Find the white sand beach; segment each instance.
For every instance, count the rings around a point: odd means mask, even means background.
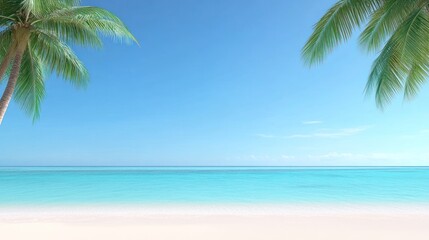
[[[64,210],[58,209],[1,209],[0,218],[0,239],[17,240],[39,239],[48,240],[91,240],[96,239],[111,240],[116,239],[139,240],[143,239],[160,240],[170,240],[174,239],[193,240],[244,239],[248,240],[271,239],[276,240],[293,239],[312,240],[316,239],[343,240],[381,239],[398,240],[411,239],[415,240],[426,239],[429,234],[429,208],[424,207],[414,208],[393,208],[389,207],[379,208],[323,208],[319,206],[307,208],[301,207],[289,207],[281,208],[276,212],[276,207],[259,208],[252,210],[248,208],[188,208],[164,208],[138,209],[110,209],[100,208],[95,210],[80,208]]]

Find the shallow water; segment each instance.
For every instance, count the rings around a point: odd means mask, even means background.
[[[407,203],[429,204],[429,168],[421,167],[349,168],[343,167],[326,168],[284,167],[143,167],[1,167],[0,172],[0,206],[16,206],[33,205],[44,206],[70,204],[144,204],[253,204],[257,203],[266,204],[368,204],[375,203],[398,204]]]

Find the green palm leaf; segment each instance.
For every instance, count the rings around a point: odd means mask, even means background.
[[[12,30],[11,28],[7,28],[2,31],[0,31],[0,59],[3,59],[9,49],[10,46],[12,42]]]
[[[7,28],[0,32],[0,59],[4,59],[12,43],[12,30],[11,28]],[[4,78],[0,78],[0,83],[1,83]]]
[[[26,67],[21,68],[20,75],[16,87],[14,96],[16,101],[20,104],[25,111],[33,118],[33,121],[39,118],[40,114],[41,107],[41,103],[44,97],[45,93],[44,80],[45,78],[43,68],[43,64],[41,59],[34,50],[34,48],[30,45],[28,49],[25,53],[22,60],[22,65]]]
[[[83,64],[68,46],[62,42],[56,37],[53,35],[46,33],[40,31],[33,35],[30,41],[33,46],[36,53],[40,58],[45,66],[52,71],[56,72],[58,76],[62,77],[67,80],[69,80],[74,85],[78,87],[85,87],[89,80],[89,75],[87,70]]]
[[[408,97],[417,91],[415,87],[421,84],[424,71],[421,70],[429,59],[429,49],[425,43],[429,36],[429,26],[428,15],[425,7],[414,11],[398,28],[386,44],[380,55],[376,60],[369,78],[366,89],[368,93],[375,90],[376,96],[376,102],[379,107],[383,108],[385,104],[390,102],[393,96],[403,89],[405,85],[408,85]],[[419,70],[416,72],[410,72],[413,70]],[[411,83],[406,82],[411,81]]]
[[[381,0],[340,0],[326,13],[314,27],[314,31],[305,45],[302,51],[302,54],[306,63],[310,65],[321,62],[328,53],[332,51],[334,47],[350,38],[354,29],[362,24],[367,18],[383,1]]]
[[[0,0],[0,26],[3,26],[9,23],[10,23],[11,19],[18,19],[14,15],[19,11],[22,6],[22,1],[20,0]]]
[[[97,34],[97,32],[90,28],[85,24],[81,22],[75,21],[71,21],[67,23],[61,23],[54,21],[48,21],[44,22],[41,22],[36,25],[40,30],[39,31],[47,33],[52,34],[60,38],[65,42],[79,45],[84,46],[88,46],[98,48],[102,47],[102,42],[100,38]]]
[[[78,0],[21,0],[20,3],[21,1],[22,8],[27,15],[31,14],[38,17],[42,17],[46,14],[48,14],[54,11],[65,8],[74,6],[80,3],[80,1]]]
[[[54,32],[60,36],[66,35],[71,31],[67,31],[67,27],[79,25],[84,26],[88,29],[119,40],[131,40],[137,43],[137,41],[120,19],[110,12],[104,9],[96,7],[74,7],[59,10],[54,12],[46,17],[40,20],[40,22],[36,22],[36,26],[39,25],[41,29],[46,29]],[[65,27],[62,30],[61,27]]]
[[[405,82],[404,95],[405,99],[411,100],[412,99],[417,95],[422,85],[426,82],[429,75],[429,63],[425,62],[426,63],[417,64],[419,63],[414,63],[410,70],[410,72]]]
[[[374,93],[377,106],[382,108],[393,99],[395,95],[404,90],[404,99],[412,99],[429,76],[429,46],[428,42],[429,36],[429,2],[425,0],[344,0],[340,0],[328,11],[316,25],[313,33],[304,47],[303,52],[304,61],[310,65],[322,61],[326,55],[336,46],[349,38],[354,30],[363,23],[368,23],[360,36],[360,44],[368,51],[373,51],[382,48],[372,67],[365,90],[366,94]]]
[[[403,0],[399,1],[395,0],[389,0],[383,5],[374,12],[369,22],[364,30],[360,36],[360,41],[363,47],[369,51],[373,51],[379,49],[384,42],[396,29],[408,16],[419,4],[420,0]]]

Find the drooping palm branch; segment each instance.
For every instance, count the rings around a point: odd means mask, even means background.
[[[120,19],[109,11],[98,7],[80,6],[80,0],[0,0],[0,82],[5,76],[9,76],[5,90],[0,100],[0,125],[12,97],[36,120],[40,114],[40,106],[45,92],[44,83],[47,74],[53,72],[77,86],[85,86],[89,81],[88,71],[68,45],[73,44],[94,47],[102,47],[101,35],[121,40],[138,42]]]
[[[349,39],[354,30],[366,25],[360,36],[360,43],[368,52],[381,51],[373,64],[365,90],[367,94],[375,92],[376,105],[382,109],[398,93],[403,91],[405,99],[411,99],[418,93],[420,88],[426,81],[429,76],[429,0],[340,0],[325,14],[315,26],[312,34],[302,50],[302,54],[306,64],[311,65],[319,63],[338,45]]]

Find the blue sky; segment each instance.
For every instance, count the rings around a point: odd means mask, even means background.
[[[106,8],[120,16],[139,40],[140,46],[118,44],[106,39],[103,50],[75,49],[92,74],[88,89],[78,90],[54,76],[47,80],[47,95],[43,105],[41,119],[34,124],[16,104],[12,104],[0,129],[0,165],[304,165],[429,165],[429,90],[427,85],[414,101],[404,103],[400,96],[383,112],[376,108],[373,98],[364,96],[363,91],[374,55],[367,54],[357,45],[356,38],[338,48],[323,64],[310,69],[305,67],[300,56],[300,50],[311,32],[313,25],[335,0],[315,1],[251,0],[220,1],[204,0],[166,0],[100,1],[83,1],[83,5],[94,5]]]

